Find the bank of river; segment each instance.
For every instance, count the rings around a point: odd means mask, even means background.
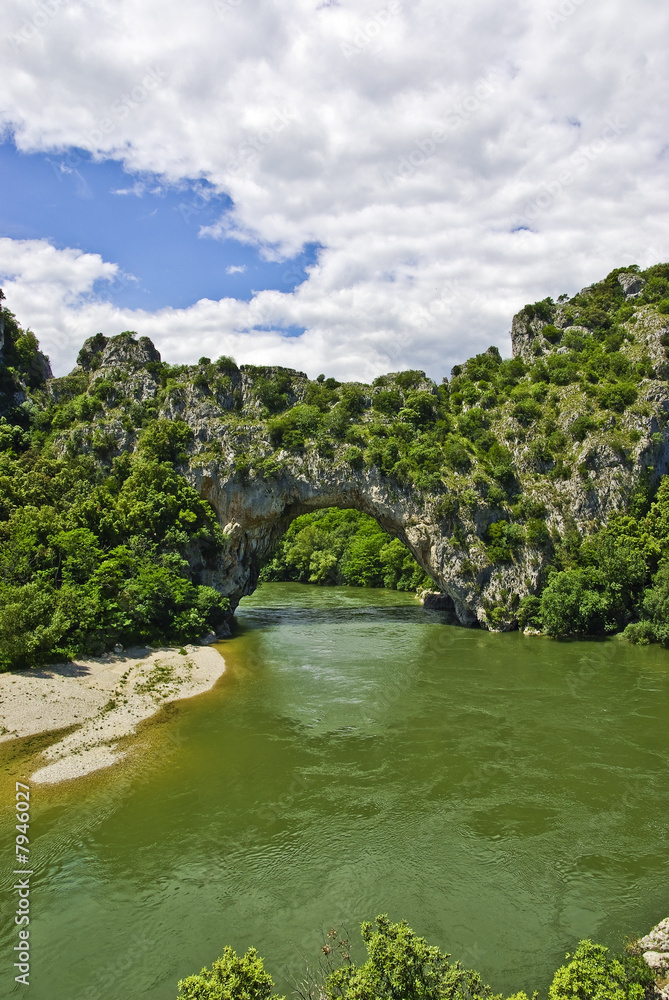
[[[35,767],[23,777],[35,784],[52,784],[81,777],[119,762],[128,751],[123,745],[135,732],[139,724],[173,701],[198,695],[211,688],[224,672],[226,662],[214,647],[188,647],[160,649],[137,648],[92,659],[80,659],[35,670],[0,673],[0,743],[40,735],[43,751],[34,760]]]
[[[175,1000],[177,979],[211,962],[227,942],[239,950],[256,944],[283,992],[303,970],[305,958],[318,959],[322,928],[346,926],[356,938],[359,921],[387,911],[476,969],[499,991],[544,989],[566,952],[584,935],[618,947],[624,934],[644,933],[668,912],[669,794],[666,720],[669,714],[669,656],[663,649],[632,647],[615,641],[566,644],[450,627],[439,612],[425,612],[410,595],[380,591],[267,584],[240,605],[240,633],[225,644],[226,673],[209,693],[167,709],[140,730],[140,747],[120,764],[75,782],[35,788],[31,821],[36,875],[32,900],[33,1000]],[[34,760],[36,746],[0,748],[2,782],[8,784]],[[8,982],[13,929],[2,926],[3,985]],[[1,842],[13,844],[11,815],[2,815]]]

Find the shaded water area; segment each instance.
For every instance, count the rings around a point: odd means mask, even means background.
[[[266,584],[241,604],[238,634],[222,647],[229,669],[211,693],[176,706],[145,727],[128,763],[57,789],[33,789],[32,850],[35,872],[31,908],[31,1000],[175,1000],[177,980],[211,962],[226,945],[258,948],[282,993],[319,957],[323,930],[344,926],[359,943],[358,923],[381,912],[407,920],[416,931],[478,971],[499,991],[545,989],[564,952],[586,935],[618,948],[626,934],[645,931],[669,913],[669,652],[634,647],[616,641],[563,643],[461,629],[419,606],[413,596],[384,591]],[[1,996],[22,995],[7,958],[16,940],[11,892],[2,925]],[[33,749],[0,747],[2,788],[26,767]],[[13,818],[2,813],[3,891],[11,886]]]

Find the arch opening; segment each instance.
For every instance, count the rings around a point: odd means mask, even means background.
[[[296,515],[260,568],[259,582],[294,582],[326,586],[372,587],[415,592],[419,587],[431,588],[434,584],[401,540],[385,531],[374,517],[353,507],[332,507],[319,508]]]

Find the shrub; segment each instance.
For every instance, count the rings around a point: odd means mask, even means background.
[[[482,981],[478,973],[466,970],[457,962],[450,964],[448,956],[416,935],[404,920],[393,924],[386,915],[379,915],[373,923],[363,922],[361,931],[367,952],[367,961],[358,967],[350,960],[329,974],[324,982],[324,995],[330,1000],[362,1000],[366,998],[377,1000],[465,1000],[494,1000],[492,992]]]
[[[644,302],[651,303],[662,301],[666,298],[669,291],[669,282],[666,277],[659,274],[655,274],[648,278],[643,289],[642,297]]]
[[[317,407],[304,404],[299,404],[286,412],[270,420],[268,424],[270,439],[274,446],[298,451],[302,450],[307,439],[315,437],[322,420],[322,413]]]
[[[533,518],[527,522],[526,529],[526,539],[529,546],[537,548],[542,548],[550,544],[550,534],[546,525],[545,521]]]
[[[585,344],[585,337],[582,333],[568,329],[564,333],[562,341],[564,346],[575,351],[581,351]]]
[[[360,448],[356,446],[348,446],[344,452],[344,460],[350,465],[352,469],[358,470],[363,468],[364,464],[364,455]]]
[[[602,574],[597,570],[570,569],[555,574],[541,596],[541,615],[545,632],[554,637],[560,637],[593,634],[607,630],[609,622],[610,602],[604,592],[605,581]]]
[[[567,355],[551,355],[547,358],[546,365],[548,372],[550,382],[554,385],[562,386],[567,385],[578,380],[578,368]]]
[[[635,965],[626,965],[618,959],[608,957],[608,949],[589,940],[582,940],[573,955],[565,957],[572,960],[556,971],[548,993],[549,1000],[643,1000],[646,993],[645,987],[650,984],[648,976]],[[642,975],[644,981],[638,981]]]
[[[562,338],[562,330],[556,327],[552,324],[548,324],[542,328],[542,334],[550,343],[555,344]]]
[[[569,426],[569,432],[575,441],[581,442],[585,439],[589,432],[597,428],[597,423],[589,415],[584,413],[579,415]]]
[[[487,553],[492,563],[499,563],[512,562],[514,558],[516,549],[525,542],[525,534],[523,528],[519,525],[500,520],[491,524],[486,531],[484,537],[487,544]]]
[[[487,489],[486,500],[492,506],[500,506],[506,499],[506,492],[500,487],[494,484]]]
[[[253,389],[256,396],[271,415],[286,409],[290,404],[290,399],[292,391],[292,385],[290,376],[284,372],[279,371],[271,376],[261,375],[254,380]]]
[[[526,398],[518,401],[513,408],[512,415],[524,426],[528,425],[539,418],[542,414],[542,408],[538,402],[530,398]]]
[[[531,466],[536,470],[541,470],[543,466],[547,465],[553,462],[553,456],[547,441],[544,437],[539,436],[534,439],[529,446],[527,454]]]
[[[173,421],[162,419],[156,421],[145,428],[142,432],[139,442],[139,450],[148,458],[160,462],[169,462],[173,463],[185,461],[186,457],[185,449],[193,438],[193,433],[188,425],[181,420]]]
[[[400,459],[400,454],[397,442],[393,439],[373,439],[368,448],[365,454],[365,459],[368,465],[376,466],[381,473],[386,476],[392,475],[396,465]]]
[[[541,605],[541,600],[532,594],[523,598],[519,603],[517,615],[518,623],[520,629],[531,628],[541,630],[542,626]]]
[[[471,457],[463,445],[457,441],[450,441],[444,449],[444,460],[447,466],[459,472],[467,472],[471,466]]]
[[[391,417],[397,414],[402,407],[403,403],[402,395],[395,389],[383,389],[374,394],[372,401],[372,406],[376,411]]]
[[[395,379],[396,383],[402,391],[406,392],[412,389],[415,389],[426,380],[425,372],[418,370],[407,370],[396,374]]]
[[[477,407],[473,407],[458,418],[458,429],[462,435],[472,441],[476,441],[489,426],[490,422],[489,417],[485,411]]]
[[[405,402],[405,406],[399,411],[399,419],[412,424],[415,428],[426,426],[434,421],[436,398],[431,393],[424,391],[408,392]]]
[[[308,405],[315,406],[323,412],[327,412],[331,406],[337,399],[337,393],[323,384],[316,382],[310,382],[305,393],[304,402]]]
[[[536,318],[548,322],[553,317],[554,303],[552,298],[548,297],[531,305],[527,305],[523,311],[527,319],[531,321]]]
[[[637,388],[631,383],[614,383],[605,385],[599,390],[598,397],[599,404],[604,408],[612,410],[622,413],[626,408],[636,401],[638,393]]]
[[[658,624],[654,622],[642,619],[640,621],[628,624],[622,633],[624,638],[631,643],[641,645],[647,645],[651,643],[659,643],[665,647],[669,647],[669,625],[663,624]]]
[[[513,478],[514,470],[513,455],[507,448],[499,444],[494,444],[487,453],[487,464],[492,476],[502,482],[508,482]]]
[[[362,389],[354,385],[344,385],[340,391],[340,406],[344,413],[349,417],[354,417],[360,415],[365,409],[367,405],[367,398]]]
[[[459,507],[459,502],[457,498],[450,495],[446,495],[439,500],[435,505],[434,510],[436,517],[446,519],[451,519],[457,514]]]
[[[265,971],[263,962],[255,948],[250,948],[239,958],[231,947],[225,946],[222,957],[213,962],[211,969],[203,968],[199,975],[193,975],[179,981],[178,986],[179,991],[177,1000],[286,1000],[272,993],[275,985],[270,975]]]

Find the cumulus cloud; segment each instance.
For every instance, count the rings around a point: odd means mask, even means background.
[[[275,260],[287,259],[308,243],[321,246],[317,261],[293,293],[259,292],[249,303],[226,299],[153,314],[118,310],[100,297],[116,266],[92,255],[50,248],[61,277],[42,281],[34,269],[49,250],[25,246],[11,266],[15,309],[46,340],[130,327],[153,336],[172,359],[199,357],[203,340],[245,360],[276,362],[363,378],[397,366],[423,367],[436,376],[491,342],[507,350],[511,314],[526,301],[579,288],[619,264],[669,259],[666,109],[668,74],[664,50],[665,11],[651,0],[640,0],[633,18],[622,0],[547,0],[534,4],[478,0],[466,5],[434,0],[320,3],[313,0],[217,0],[188,7],[166,0],[158,9],[148,0],[51,0],[29,15],[22,0],[8,0],[0,104],[2,120],[22,150],[59,152],[78,147],[121,160],[130,172],[158,174],[166,184],[197,178],[231,197],[232,207],[202,238],[236,238]],[[67,350],[58,347],[58,367],[66,363]],[[196,208],[184,224],[198,225]]]
[[[232,275],[237,273],[241,274],[245,273],[247,269],[245,265],[229,265],[225,270],[227,275]]]

